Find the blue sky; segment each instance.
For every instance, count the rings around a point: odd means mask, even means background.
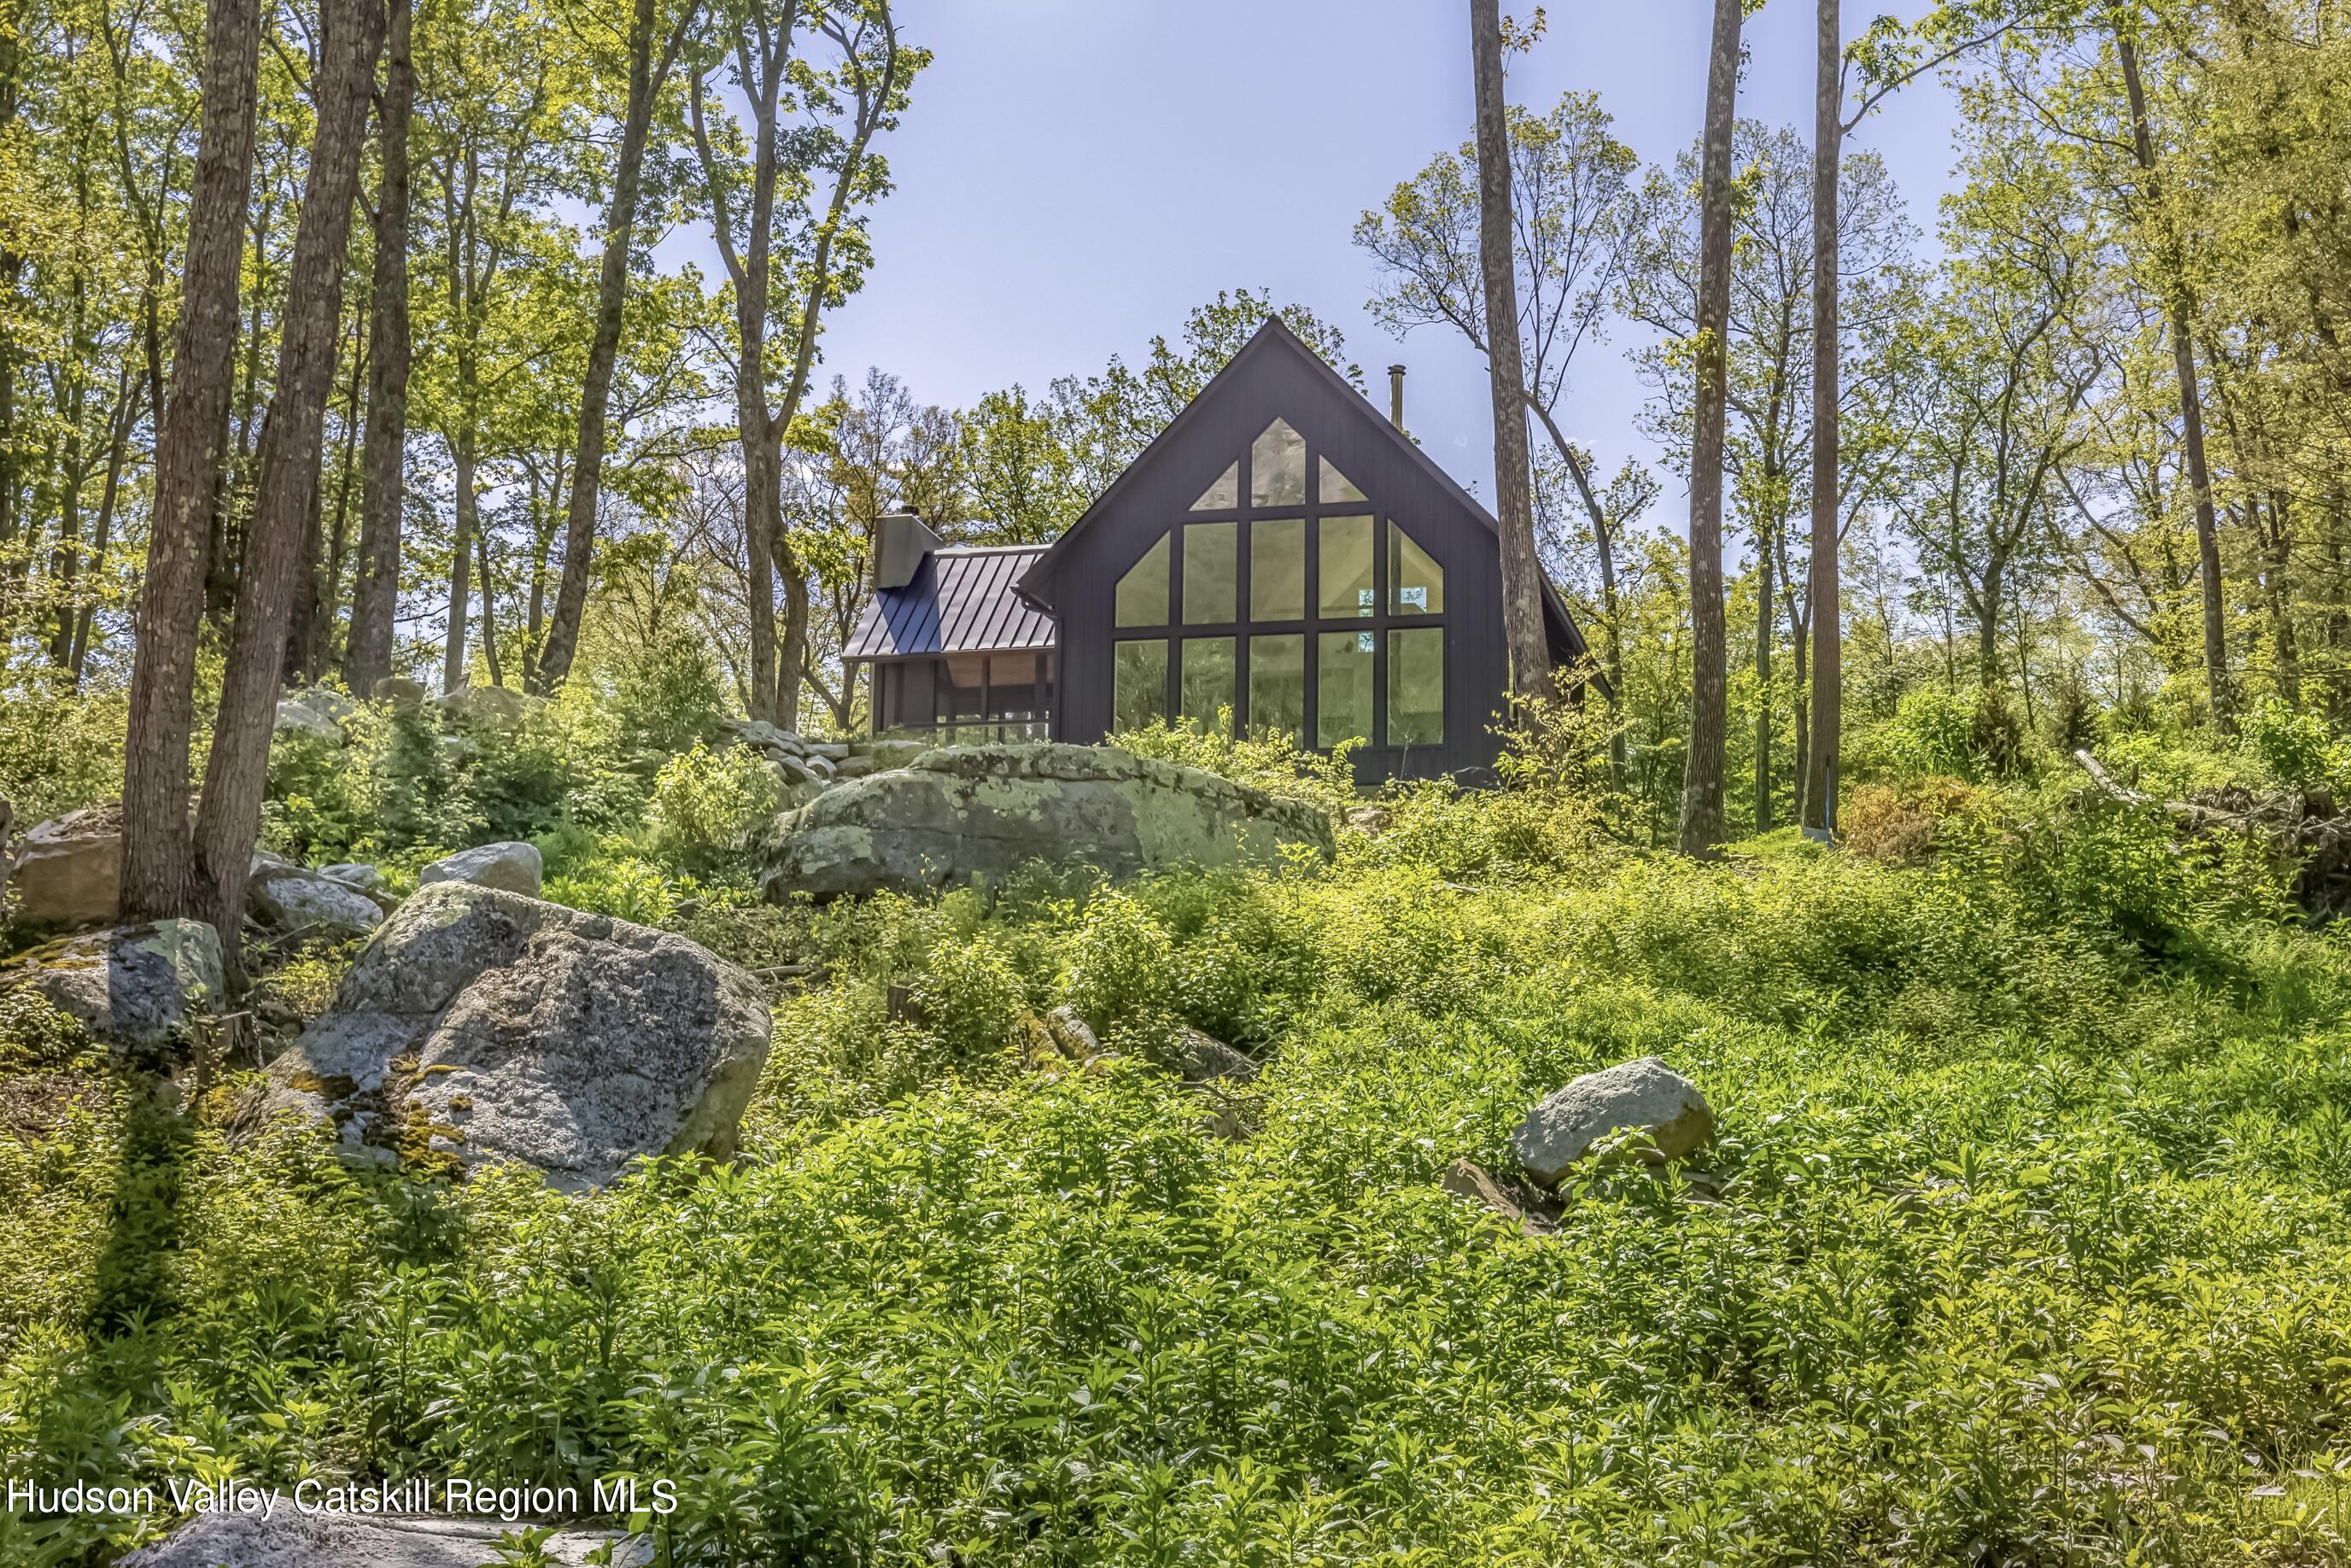
[[[873,218],[878,266],[866,288],[831,321],[824,372],[860,377],[870,363],[899,374],[923,400],[961,406],[1015,381],[1039,390],[1056,374],[1097,371],[1114,350],[1136,359],[1153,332],[1176,330],[1187,308],[1230,287],[1263,287],[1337,324],[1384,405],[1384,367],[1408,364],[1408,423],[1431,454],[1479,495],[1491,494],[1491,420],[1483,362],[1450,334],[1423,328],[1399,345],[1363,311],[1375,276],[1348,238],[1356,217],[1437,152],[1467,139],[1472,117],[1464,0],[900,0],[905,35],[936,51],[887,151],[898,187]],[[1623,137],[1648,163],[1666,161],[1699,133],[1709,4],[1556,1],[1543,43],[1510,63],[1511,100],[1547,109],[1564,89],[1597,89]],[[1854,138],[1884,155],[1924,230],[1948,182],[1954,108],[1942,86],[1928,80],[1907,89]],[[1813,9],[1802,0],[1775,0],[1748,22],[1750,58],[1740,112],[1802,127],[1810,141]],[[1569,430],[1612,470],[1626,453],[1655,456],[1635,424],[1646,391],[1625,362],[1623,334],[1581,355],[1568,401]],[[1679,522],[1681,487],[1671,480],[1652,521]],[[1857,34],[1877,7],[1848,0],[1847,28]]]

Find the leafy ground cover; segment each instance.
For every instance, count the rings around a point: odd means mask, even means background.
[[[2351,1551],[2351,953],[2283,917],[2274,867],[2175,852],[2161,823],[2101,807],[2022,813],[1997,793],[1949,784],[1879,804],[1928,821],[1903,864],[1773,841],[1713,867],[1597,845],[1558,796],[1400,794],[1334,867],[1156,878],[1113,889],[1040,873],[998,894],[783,911],[706,894],[677,924],[734,956],[811,967],[779,1003],[775,1052],[737,1169],[653,1171],[594,1199],[558,1199],[522,1177],[450,1186],[352,1176],[301,1135],[225,1136],[234,1073],[188,1118],[17,1021],[10,1083],[71,1103],[0,1137],[0,1469],[70,1480],[228,1473],[266,1479],[440,1473],[559,1484],[623,1472],[675,1480],[683,1506],[657,1527],[671,1561],[725,1563],[2328,1563]],[[1581,1070],[1658,1053],[1713,1097],[1722,1134],[1694,1171],[1600,1170],[1571,1193],[1559,1235],[1535,1239],[1437,1186],[1457,1156],[1505,1166],[1509,1130],[1537,1097]],[[1261,1057],[1236,1139],[1204,1130],[1209,1105],[1149,1062],[1179,1019]],[[1070,1001],[1123,1057],[1094,1071],[1040,1071],[1017,1054],[1020,1014]],[[145,1525],[6,1521],[0,1553],[24,1563],[100,1560]],[[301,1007],[323,1005],[317,972],[285,982]]]

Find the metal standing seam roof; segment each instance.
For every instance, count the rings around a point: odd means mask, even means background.
[[[972,652],[1014,652],[1054,649],[1058,642],[1053,618],[1014,592],[1013,583],[1045,552],[1041,546],[946,549],[929,552],[904,588],[877,591],[844,650],[844,660],[872,660]]]

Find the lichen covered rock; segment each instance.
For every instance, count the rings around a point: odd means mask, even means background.
[[[481,886],[536,898],[540,892],[544,863],[537,847],[524,841],[501,841],[465,850],[427,864],[419,873],[419,885],[447,882]]]
[[[455,1568],[510,1559],[499,1543],[518,1526],[491,1519],[306,1512],[283,1505],[269,1518],[228,1511],[201,1513],[157,1542],[124,1559],[123,1568]],[[576,1568],[595,1561],[615,1538],[610,1531],[557,1529],[539,1543],[537,1560],[561,1568]],[[609,1559],[614,1563],[641,1564],[650,1560],[650,1547],[622,1541]]]
[[[265,866],[256,869],[248,885],[247,914],[278,932],[331,938],[365,936],[381,924],[385,913],[376,899],[350,882],[299,867]]]
[[[935,748],[923,753],[905,767],[837,782],[816,799],[779,818],[771,833],[766,870],[770,894],[856,895],[1001,879],[1025,862],[1081,860],[1116,876],[1186,864],[1211,867],[1275,861],[1293,847],[1328,857],[1333,841],[1328,816],[1310,804],[1273,796],[1200,770],[1105,747],[1036,743]]]
[[[10,884],[18,895],[18,916],[32,925],[66,927],[104,925],[117,919],[120,907],[121,856],[120,810],[110,805],[85,808],[39,823],[26,832],[18,844]]]
[[[1710,1105],[1698,1087],[1655,1057],[1646,1057],[1576,1078],[1541,1101],[1513,1133],[1511,1148],[1530,1176],[1546,1188],[1557,1186],[1573,1165],[1609,1134],[1629,1129],[1646,1131],[1659,1157],[1675,1159],[1689,1153],[1711,1136],[1715,1124]]]
[[[193,920],[168,920],[143,925],[120,926],[65,938],[16,956],[0,973],[0,988],[28,987],[82,1024],[93,1038],[114,1046],[143,1050],[160,1047],[183,1035],[225,996],[222,948],[213,925]]]
[[[678,936],[484,887],[444,881],[423,887],[387,922],[342,980],[334,1003],[273,1065],[264,1115],[285,1112],[332,1124],[351,1150],[458,1171],[489,1160],[526,1164],[565,1190],[611,1185],[639,1155],[733,1154],[739,1122],[768,1054],[770,1017],[765,995],[750,976]]]

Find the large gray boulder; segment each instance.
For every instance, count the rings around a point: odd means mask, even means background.
[[[277,704],[273,723],[275,734],[295,733],[315,737],[339,747],[345,742],[340,722],[356,711],[356,704],[341,695],[323,688],[313,688],[282,698]]]
[[[278,932],[337,939],[367,935],[381,925],[385,913],[376,900],[353,883],[306,868],[269,865],[256,868],[248,885],[246,913]]]
[[[18,917],[34,925],[62,926],[98,925],[116,920],[120,906],[121,850],[120,811],[108,805],[85,808],[39,823],[25,834],[18,846],[10,884],[18,893]]]
[[[543,700],[500,685],[468,685],[452,688],[435,700],[446,713],[502,724],[518,721]]]
[[[804,892],[821,897],[922,889],[977,880],[997,881],[1028,861],[1082,860],[1115,876],[1185,864],[1212,867],[1275,860],[1295,845],[1328,857],[1333,842],[1328,817],[1308,803],[1279,798],[1202,771],[1106,747],[1036,743],[935,748],[904,768],[838,782],[809,803],[779,818],[770,836],[766,883],[773,895]]]
[[[934,748],[933,742],[889,738],[861,738],[850,744],[851,760],[872,762],[871,771],[883,771],[909,766],[925,753]]]
[[[193,920],[167,920],[151,924],[116,927],[64,938],[16,956],[0,971],[0,988],[29,988],[82,1024],[93,1037],[110,1045],[144,1050],[162,1046],[185,1033],[225,996],[222,947],[213,925]]]
[[[270,1518],[229,1511],[202,1513],[163,1539],[123,1559],[121,1568],[475,1568],[501,1560],[497,1542],[520,1526],[474,1517],[307,1514],[296,1510],[290,1497],[282,1499]],[[559,1530],[541,1546],[546,1561],[568,1568],[580,1568],[613,1535],[604,1531]],[[622,1544],[611,1559],[617,1564],[642,1564],[651,1560],[650,1544]]]
[[[402,1156],[455,1170],[497,1160],[533,1166],[565,1191],[611,1185],[638,1155],[733,1154],[739,1121],[768,1056],[770,1017],[767,998],[751,977],[676,935],[486,888],[444,881],[422,887],[383,926],[342,980],[333,1005],[274,1063],[264,1113],[288,1112],[334,1124],[347,1146],[383,1158]]]
[[[500,841],[463,851],[427,864],[419,873],[419,885],[450,882],[486,887],[536,898],[541,890],[544,861],[536,847],[524,841]]]
[[[1582,1076],[1544,1098],[1514,1131],[1511,1149],[1531,1177],[1545,1187],[1555,1187],[1574,1163],[1607,1134],[1630,1128],[1647,1131],[1658,1155],[1670,1160],[1690,1153],[1711,1135],[1715,1124],[1710,1105],[1698,1087],[1655,1057],[1646,1057]]]

